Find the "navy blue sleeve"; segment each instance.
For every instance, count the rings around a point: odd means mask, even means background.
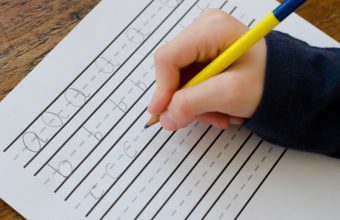
[[[246,122],[245,126],[264,139],[276,144],[295,149],[321,153],[340,158],[340,48],[319,48],[310,46],[304,42],[282,33],[274,31],[266,37],[267,51],[267,58],[264,89],[263,95],[258,108],[251,119]]]

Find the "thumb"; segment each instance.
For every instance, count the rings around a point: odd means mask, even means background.
[[[232,92],[235,85],[227,74],[220,74],[205,81],[197,85],[187,88],[179,90],[174,94],[168,106],[166,111],[162,113],[160,117],[160,121],[163,127],[168,130],[173,130],[187,126],[191,122],[201,115],[208,112],[215,112],[228,113],[228,109],[226,107],[233,101]]]

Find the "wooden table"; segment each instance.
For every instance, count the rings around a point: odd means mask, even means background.
[[[0,0],[0,101],[33,69],[56,44],[64,38],[75,26],[100,0],[59,0],[55,1],[45,0]],[[298,14],[340,42],[340,0],[309,0],[298,12]],[[24,219],[4,202],[0,198],[0,220],[13,220]]]

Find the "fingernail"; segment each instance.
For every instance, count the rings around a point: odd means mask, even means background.
[[[230,120],[230,124],[235,125],[239,125],[243,124],[243,119],[242,118],[238,118],[232,117],[228,120]]]
[[[213,121],[212,120],[211,125],[216,128],[220,128],[219,123],[217,121]]]
[[[175,122],[171,119],[171,115],[170,117],[168,112],[166,112],[162,114],[161,117],[161,122],[163,127],[167,130],[175,130],[177,126]]]

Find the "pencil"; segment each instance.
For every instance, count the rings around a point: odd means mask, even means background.
[[[195,76],[186,84],[181,88],[187,88],[198,84],[220,73],[226,69],[244,54],[255,44],[264,37],[270,32],[282,21],[289,15],[293,12],[307,0],[286,0],[266,16],[251,29],[250,29],[236,41],[218,56],[201,71]],[[155,116],[152,116],[145,126],[147,128],[159,122],[159,115]]]

